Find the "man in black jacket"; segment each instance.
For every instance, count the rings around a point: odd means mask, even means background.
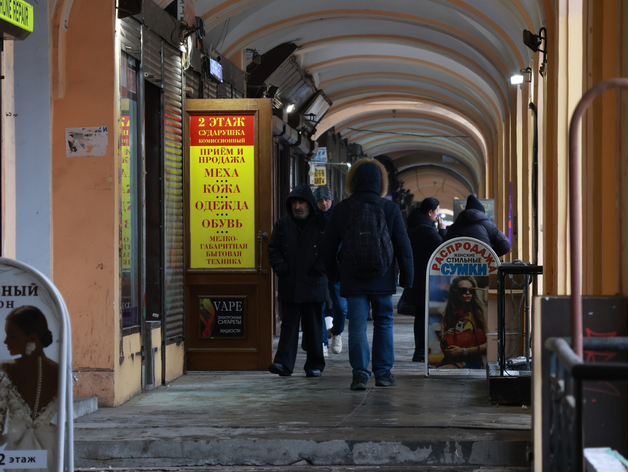
[[[320,251],[323,236],[327,221],[324,215],[315,212],[315,204],[312,192],[308,186],[303,184],[294,188],[287,198],[286,205],[287,213],[275,223],[268,248],[270,264],[278,278],[278,297],[281,304],[281,330],[277,351],[273,362],[269,367],[269,372],[284,376],[290,376],[294,369],[298,347],[299,327],[300,322],[303,332],[303,345],[307,353],[307,357],[304,367],[307,377],[320,377],[325,366],[322,337],[322,304],[326,299],[327,283]]]
[[[396,292],[396,276],[394,259],[398,262],[400,270],[399,280],[402,287],[412,286],[413,264],[410,245],[399,207],[391,201],[381,197],[387,194],[388,178],[385,167],[377,160],[365,158],[354,162],[347,176],[345,188],[352,195],[338,204],[330,220],[325,234],[323,251],[327,275],[335,279],[338,272],[336,255],[341,243],[344,243],[340,255],[340,294],[347,299],[347,318],[349,322],[349,358],[353,373],[352,390],[364,390],[371,373],[368,368],[371,358],[366,331],[369,310],[372,309],[373,322],[372,367],[377,386],[395,386],[396,381],[391,371],[394,365],[393,320],[392,294]],[[393,260],[380,277],[366,278],[355,275],[350,258],[346,255],[351,216],[362,204],[370,204],[381,207],[384,214],[386,227],[394,250]]]
[[[439,201],[435,198],[428,197],[422,201],[420,207],[413,210],[407,218],[408,234],[411,244],[414,261],[414,277],[413,286],[404,290],[401,299],[406,303],[415,307],[414,333],[415,345],[415,350],[412,360],[416,362],[425,362],[425,317],[426,313],[425,306],[426,272],[430,257],[437,247],[441,245],[446,234],[445,226],[439,215],[440,211]],[[434,224],[438,223],[438,230]]]
[[[465,210],[460,213],[452,225],[447,230],[445,241],[458,237],[469,237],[477,239],[487,244],[494,250],[499,258],[509,252],[511,248],[509,240],[486,215],[483,204],[473,195],[469,195],[466,204]]]

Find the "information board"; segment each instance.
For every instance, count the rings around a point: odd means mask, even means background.
[[[489,219],[494,222],[495,220],[495,208],[494,199],[479,199],[480,203],[483,205],[485,213]],[[454,213],[453,217],[454,221],[455,221],[460,213],[465,210],[467,199],[453,199],[453,207]]]
[[[245,305],[246,297],[242,296],[234,297],[218,296],[200,297],[200,329],[201,337],[206,338],[235,337],[243,337],[245,324]]]
[[[426,375],[435,370],[459,369],[484,369],[486,364],[488,316],[487,308],[490,275],[498,274],[499,258],[490,247],[481,241],[471,238],[454,238],[444,243],[435,250],[428,264],[426,290],[426,361],[425,365]]]
[[[327,184],[326,181],[326,171],[325,167],[315,167],[314,181],[314,185],[317,186],[322,186]]]
[[[189,159],[190,191],[190,268],[253,268],[255,264],[255,152],[255,117],[251,115],[192,115],[190,119],[190,155]]]

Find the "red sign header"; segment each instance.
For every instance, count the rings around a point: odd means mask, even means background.
[[[216,115],[214,116],[192,116],[190,120],[190,146],[254,146],[254,115]]]

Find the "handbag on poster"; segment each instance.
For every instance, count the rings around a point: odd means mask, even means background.
[[[475,327],[472,321],[467,318],[459,320],[458,324],[453,334],[445,337],[441,341],[441,347],[443,351],[450,346],[457,346],[461,348],[467,348],[479,346],[487,342],[486,336],[483,330]],[[466,329],[468,324],[470,325],[470,329]],[[459,328],[462,328],[461,332],[457,332]]]

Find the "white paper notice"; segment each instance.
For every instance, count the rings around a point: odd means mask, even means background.
[[[108,127],[66,128],[65,132],[66,136],[66,157],[93,156],[102,156],[106,154],[108,141]]]

